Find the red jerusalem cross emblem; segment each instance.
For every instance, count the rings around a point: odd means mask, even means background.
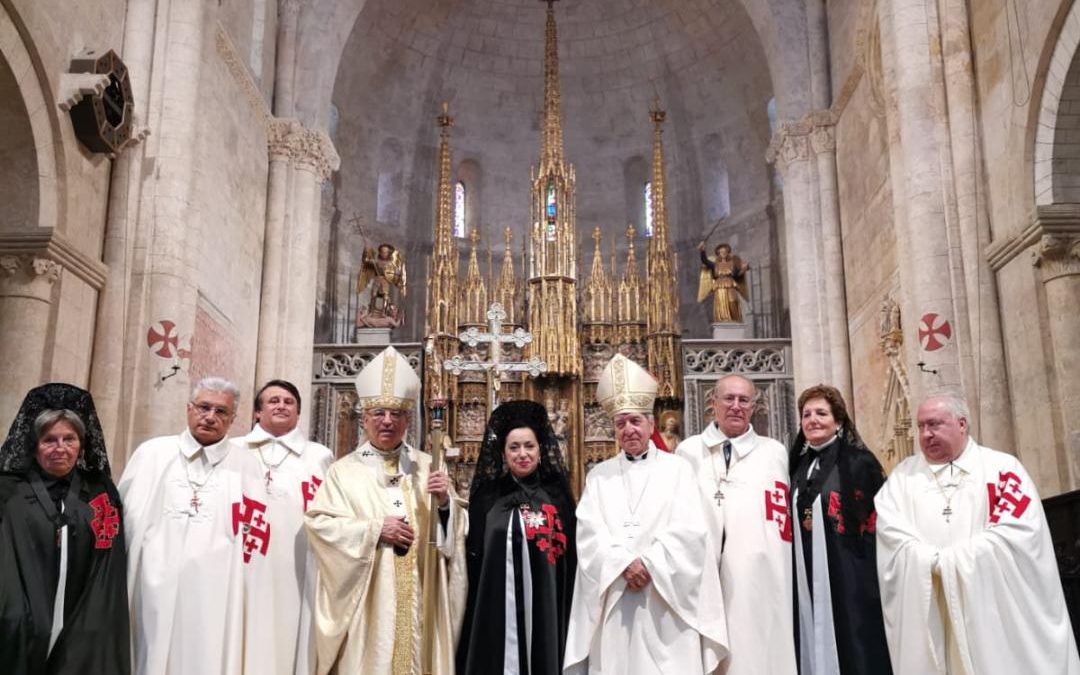
[[[314,498],[318,488],[323,481],[314,475],[310,477],[310,481],[303,481],[301,484],[301,488],[303,500],[303,511],[306,512],[309,507],[311,502]]]
[[[95,517],[90,521],[90,526],[95,538],[95,549],[111,549],[114,539],[119,532],[120,520],[117,509],[111,504],[106,493],[101,493],[89,502]]]
[[[267,554],[270,537],[270,525],[265,519],[266,505],[244,495],[241,503],[233,503],[232,517],[233,535],[243,532],[243,558],[245,564],[249,563],[254,552],[258,551],[263,557]]]
[[[764,491],[765,505],[765,520],[774,521],[778,525],[781,539],[786,542],[793,541],[792,525],[788,510],[788,487],[783,481],[776,481],[773,489]]]
[[[948,344],[952,336],[952,330],[950,322],[937,313],[930,312],[923,315],[920,320],[918,332],[918,339],[923,349],[928,352],[940,350]]]
[[[988,520],[990,524],[997,524],[1003,515],[1009,514],[1018,519],[1024,514],[1031,502],[1031,497],[1021,491],[1022,482],[1019,476],[1012,472],[999,472],[999,481],[996,485],[992,483],[987,484],[990,512]]]

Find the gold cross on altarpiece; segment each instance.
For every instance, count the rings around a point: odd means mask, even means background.
[[[501,332],[507,313],[499,302],[491,303],[486,315],[488,322],[488,332],[482,332],[474,326],[459,334],[459,340],[474,349],[483,342],[490,345],[490,360],[486,362],[468,360],[459,354],[443,362],[443,367],[457,377],[464,371],[484,371],[488,381],[490,396],[489,413],[497,406],[497,395],[501,374],[505,372],[525,372],[534,379],[547,370],[547,364],[535,355],[524,361],[502,361],[501,347],[505,343],[510,343],[520,349],[532,342],[533,338],[532,334],[520,327],[508,333]]]

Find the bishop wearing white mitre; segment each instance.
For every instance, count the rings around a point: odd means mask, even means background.
[[[727,633],[721,588],[701,497],[688,462],[656,448],[650,440],[654,429],[653,405],[658,383],[647,371],[619,354],[603,370],[597,388],[597,399],[612,418],[620,453],[589,471],[577,515],[577,543],[578,563],[564,665],[566,673],[672,674],[689,675],[714,672],[727,653]]]
[[[366,441],[356,450],[332,464],[306,515],[306,524],[318,571],[316,595],[316,673],[412,674],[421,672],[421,662],[430,660],[433,675],[453,673],[455,645],[463,614],[467,580],[464,545],[467,528],[467,508],[455,495],[445,471],[430,471],[431,456],[404,442],[421,384],[408,361],[392,347],[386,348],[358,374],[356,384]],[[424,587],[430,517],[438,518],[434,578],[434,587]],[[434,621],[430,656],[422,653],[423,621]],[[433,617],[421,616],[422,599],[427,592],[438,598]],[[431,496],[439,503],[435,514],[430,509]]]

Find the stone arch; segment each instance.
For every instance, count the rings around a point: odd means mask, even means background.
[[[1080,202],[1080,3],[1073,3],[1063,21],[1044,75],[1042,95],[1039,100],[1033,152],[1033,185],[1036,206],[1064,202]]]
[[[64,201],[60,197],[63,184],[60,136],[55,104],[48,95],[49,88],[41,72],[41,63],[19,18],[5,4],[0,4],[0,94],[4,98],[2,115],[5,122],[16,125],[14,129],[6,127],[1,130],[0,157],[18,162],[15,171],[26,174],[28,178],[25,182],[20,181],[11,195],[0,193],[9,206],[13,197],[21,206],[16,220],[6,217],[0,223],[0,231],[24,230],[35,227],[58,228],[63,220]]]

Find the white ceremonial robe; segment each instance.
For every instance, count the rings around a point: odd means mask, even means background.
[[[382,458],[369,442],[332,464],[306,515],[306,526],[318,571],[315,608],[317,673],[382,675],[393,672],[395,644],[406,644],[412,660],[399,671],[410,674],[420,672],[422,627],[423,579],[422,559],[426,545],[430,495],[426,489],[431,456],[404,444],[395,473],[387,473]],[[438,604],[436,619],[433,675],[453,675],[456,644],[463,616],[467,583],[465,554],[468,514],[464,504],[452,492],[447,523],[439,527],[437,564]],[[416,535],[411,552],[418,556],[407,575],[399,576],[396,571],[401,565],[392,547],[378,542],[385,516],[406,516]],[[396,623],[401,619],[411,624],[410,635],[397,635]],[[399,593],[413,598],[410,607],[398,599]]]
[[[262,493],[258,460],[226,440],[202,449],[186,429],[181,435],[154,438],[140,445],[130,459],[117,486],[123,503],[128,555],[128,585],[132,634],[132,672],[136,675],[261,675],[263,642],[251,633],[245,619],[266,610],[258,595],[244,591],[248,566],[261,567],[272,534]]]
[[[645,459],[630,461],[623,452],[590,470],[577,512],[577,548],[578,562],[564,664],[565,673],[671,674],[688,675],[712,673],[727,653],[728,639],[721,588],[715,565],[708,562],[715,559],[691,469],[685,461],[651,446]],[[644,589],[631,591],[622,575],[626,567],[639,557],[653,579]]]
[[[1080,675],[1080,664],[1044,512],[1035,486],[1017,458],[976,444],[971,438],[959,458],[951,464],[930,465],[921,452],[896,467],[875,499],[877,514],[877,560],[886,633],[894,672],[947,675]]]
[[[791,541],[793,536],[788,493],[788,452],[782,444],[768,437],[758,436],[752,428],[732,441],[731,467],[725,467],[722,445],[726,438],[713,421],[701,434],[687,438],[676,449],[676,455],[689,461],[706,504],[707,519],[717,559],[725,604],[731,653],[719,671],[724,675],[794,675],[797,671],[794,643]]]
[[[298,427],[280,437],[275,437],[257,424],[252,431],[237,442],[260,462],[267,506],[267,517],[274,526],[274,536],[268,551],[268,564],[259,568],[267,577],[251,581],[260,594],[267,595],[269,611],[262,616],[252,618],[261,625],[256,630],[264,647],[266,675],[310,675],[314,672],[313,619],[315,571],[304,525],[304,515],[333,460],[333,453],[325,446],[308,440]]]

